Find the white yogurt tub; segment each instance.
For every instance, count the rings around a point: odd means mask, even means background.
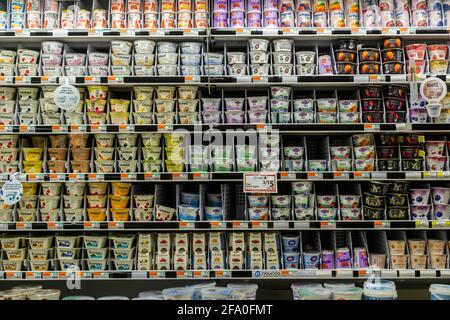
[[[292,75],[293,73],[293,64],[274,64],[273,67],[275,76],[276,75],[281,75],[279,76],[288,75]]]
[[[249,39],[250,51],[267,51],[270,41],[266,39]]]
[[[181,52],[184,54],[199,54],[201,51],[202,44],[199,42],[184,42],[180,44],[181,48]]]
[[[85,76],[86,74],[86,68],[83,66],[66,66],[65,69],[65,73],[66,75],[75,76]]]
[[[177,288],[172,288],[164,289],[162,292],[165,301],[166,300],[193,300],[194,296],[194,289],[190,288],[181,287]]]
[[[224,54],[220,53],[207,53],[206,55],[205,53],[204,60],[205,64],[214,65],[222,65],[223,63],[224,58]]]
[[[178,54],[176,53],[158,53],[157,60],[158,58],[158,64],[170,65],[174,65],[177,64],[178,60]]]
[[[238,75],[236,76],[242,75],[246,75],[247,73],[247,65],[245,64],[234,64],[228,66],[228,71],[229,75]]]
[[[50,54],[42,54],[41,58],[41,62],[43,66],[60,66],[62,62],[62,55],[56,54],[52,54],[48,53]]]
[[[178,43],[168,42],[159,42],[158,41],[157,46],[158,53],[176,53],[178,45],[176,44]]]
[[[21,76],[37,76],[38,72],[38,64],[19,64],[18,67],[18,75]]]
[[[106,296],[102,297],[100,297],[96,300],[131,300],[127,297],[123,296]]]
[[[164,65],[157,65],[158,75],[165,76],[176,76],[178,73],[178,66],[175,64],[171,65],[168,64]]]
[[[84,66],[85,64],[86,58],[86,54],[82,53],[66,53],[64,57],[65,57],[65,60],[66,66]]]
[[[134,47],[135,51],[137,54],[148,53],[153,53],[155,48],[155,42],[150,40],[138,40],[134,42]]]
[[[107,66],[109,57],[109,55],[108,53],[96,52],[92,52],[88,54],[88,59],[90,67],[91,66]]]
[[[36,64],[38,63],[39,53],[40,55],[39,51],[32,50],[26,49],[20,49],[17,51],[19,60],[18,61],[19,64]]]
[[[152,66],[135,66],[134,68],[134,72],[136,76],[153,76],[155,68]]]
[[[227,287],[232,290],[232,300],[256,300],[256,294],[258,289],[258,285],[257,284],[249,283],[231,283],[227,285]]]
[[[62,74],[62,67],[56,66],[43,66],[42,69],[42,76],[61,76]]]
[[[219,76],[224,74],[224,66],[220,64],[221,65],[214,65],[210,64],[212,65],[205,65],[204,68],[204,73],[205,75],[214,76]]]
[[[41,43],[42,51],[45,54],[62,54],[64,46],[64,43],[53,41],[45,41]]]
[[[132,43],[127,41],[123,41],[115,40],[116,41],[111,41],[111,49],[113,54],[130,54],[132,47],[133,44]]]
[[[109,73],[109,67],[107,66],[90,66],[89,69],[89,74],[92,76],[107,76]]]
[[[331,295],[332,300],[361,300],[363,289],[358,287],[353,287],[351,288],[335,288],[331,289],[332,294]]]
[[[201,55],[199,54],[181,54],[181,61],[182,65],[197,66],[199,66],[201,62]]]
[[[299,51],[297,52],[296,53],[296,60],[297,64],[312,63],[316,62],[315,61],[316,52],[312,51]]]
[[[277,52],[280,51],[284,51],[291,52],[292,50],[292,48],[293,40],[285,39],[279,39],[273,41],[275,51]]]
[[[270,65],[271,64],[252,64],[251,63],[250,68],[252,75],[269,75]]]
[[[290,52],[274,52],[273,54],[274,60],[274,64],[291,64],[292,62],[292,53]]]
[[[6,64],[2,64],[4,65],[0,65],[0,75],[5,76],[14,76],[15,65],[11,64],[12,65]]]
[[[246,60],[246,54],[243,52],[228,52],[227,55],[227,62],[229,65],[238,64],[244,64]]]
[[[150,53],[136,53],[134,56],[135,65],[138,66],[152,66],[154,63],[154,59],[155,55]]]

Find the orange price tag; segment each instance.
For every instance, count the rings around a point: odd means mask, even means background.
[[[14,78],[16,79],[16,81],[21,82],[25,79],[24,78],[19,76],[19,77]]]
[[[340,172],[333,172],[333,176],[336,177],[341,177],[344,175]]]
[[[380,220],[376,220],[375,222],[374,220],[374,225],[377,226],[381,226],[382,225],[382,221]]]
[[[234,221],[233,223],[232,221],[232,226],[235,227],[240,227],[241,225],[241,223],[239,222]]]
[[[121,176],[121,180],[127,180],[129,178],[129,174],[127,173],[121,173],[120,178]]]
[[[212,227],[216,227],[220,226],[220,223],[218,222],[210,222],[210,224]]]
[[[359,28],[357,27],[352,27],[351,29],[352,33],[357,33],[359,30]]]
[[[26,277],[33,277],[34,275],[34,273],[32,272],[26,272]]]
[[[61,129],[60,125],[52,125],[52,131],[60,131]]]
[[[85,228],[88,227],[92,227],[92,222],[84,222],[84,226]]]
[[[365,123],[367,124],[364,124],[364,129],[368,130],[366,129],[372,129],[373,127],[373,125],[369,123]]]
[[[255,75],[252,76],[253,81],[260,81],[261,80],[261,76]]]
[[[101,276],[101,272],[93,272],[93,274],[92,272],[93,276]]]
[[[224,274],[223,270],[218,270],[216,271],[215,272],[215,276],[218,277],[222,277]]]
[[[55,228],[56,225],[55,222],[48,222],[48,228]]]
[[[307,176],[310,177],[316,177],[317,176],[316,172],[307,172]]]
[[[177,271],[176,273],[177,277],[180,276],[184,276],[185,274],[185,272],[183,271]]]
[[[49,79],[49,77],[47,76],[42,76],[41,79],[41,81],[48,81]]]
[[[115,222],[108,222],[108,228],[113,228],[117,227],[117,223]]]
[[[115,81],[116,79],[116,77],[114,76],[108,76],[108,81]]]
[[[63,277],[67,276],[67,273],[65,272],[59,272],[58,275],[59,277]]]
[[[401,29],[400,27],[400,32],[407,32],[408,30],[408,28],[402,27]]]
[[[180,178],[181,174],[179,173],[172,173],[172,177],[173,179],[178,178]]]
[[[125,124],[120,124],[119,127],[119,129],[124,130],[128,129],[127,128],[127,125]]]
[[[93,173],[95,174],[90,173],[89,175],[88,173],[88,178],[91,179],[96,179],[97,178],[97,174]]]
[[[378,80],[379,79],[379,75],[369,75],[369,79],[372,80]]]
[[[145,173],[144,176],[146,178],[152,178],[153,176],[153,174],[151,173]]]
[[[129,31],[126,29],[120,29],[119,32],[122,33],[126,33]]]
[[[92,81],[93,79],[93,77],[89,76],[88,76],[83,79],[86,81]]]
[[[49,177],[52,181],[52,179],[57,179],[58,178],[57,174],[53,173],[52,172],[49,176]]]
[[[98,131],[99,129],[99,125],[97,124],[91,124],[91,131]]]
[[[265,124],[256,124],[256,128],[259,129],[265,129],[266,128]]]
[[[36,180],[37,178],[36,174],[28,174],[28,180]]]
[[[197,178],[201,177],[201,173],[195,172],[197,173],[193,173],[193,177]]]
[[[280,172],[280,177],[288,177],[288,172]]]
[[[28,126],[26,125],[20,125],[19,130],[21,132],[27,132],[28,130]]]
[[[290,33],[291,31],[291,29],[289,28],[282,28],[283,33]]]
[[[261,226],[261,222],[257,221],[252,221],[251,223],[252,227],[260,227]]]
[[[235,29],[236,33],[243,33],[244,31],[245,30],[241,28],[237,28]]]
[[[157,128],[163,130],[161,129],[165,129],[166,125],[164,124],[157,124]]]
[[[78,131],[79,129],[79,125],[75,124],[72,124],[71,127],[71,131]]]
[[[281,275],[285,276],[289,275],[289,271],[287,270],[283,270],[285,269],[281,270]]]
[[[185,81],[193,81],[193,77],[191,76],[185,76]]]
[[[366,270],[358,270],[358,276],[364,276],[368,273],[367,272]]]
[[[317,33],[323,33],[324,32],[324,28],[317,28],[316,31],[317,29]]]
[[[361,177],[362,176],[362,172],[356,171],[355,173],[354,171],[354,176],[357,177]]]
[[[50,277],[50,272],[44,272],[41,274],[45,277]]]
[[[5,77],[4,76],[0,76],[0,81],[3,82],[5,81]]]
[[[199,271],[193,271],[193,276],[201,276],[202,273]]]
[[[5,131],[5,126],[4,125],[0,125],[0,131]]]
[[[15,273],[13,272],[6,272],[6,277],[14,277],[15,275]]]
[[[326,221],[321,221],[320,224],[321,228],[323,226],[328,226],[328,222]]]
[[[181,227],[186,227],[190,225],[186,222],[180,222],[179,225]]]
[[[149,271],[149,277],[156,277],[157,276],[157,272],[155,271]]]

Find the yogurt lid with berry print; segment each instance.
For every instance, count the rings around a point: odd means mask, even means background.
[[[0,197],[6,205],[13,205],[18,202],[22,198],[23,192],[23,188],[22,184],[18,179],[18,175],[19,174],[15,173],[11,176],[11,179],[4,183],[0,191]]]
[[[63,84],[55,89],[53,96],[55,104],[61,109],[66,110],[74,109],[78,105],[80,101],[80,94],[77,88],[69,84]]]

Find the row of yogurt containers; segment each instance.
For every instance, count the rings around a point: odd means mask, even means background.
[[[0,7],[0,29],[42,29],[104,29],[108,28],[117,29],[130,28],[128,29],[155,28],[161,25],[161,28],[208,28],[208,0],[183,1],[166,0],[159,2],[153,0],[109,1],[105,3],[93,2],[68,2],[62,3],[56,0],[46,0],[42,2],[30,0],[29,2],[19,0],[13,2],[10,7]]]
[[[301,27],[363,27],[367,28],[380,27],[403,27],[414,26],[418,27],[437,26],[444,26],[448,20],[448,11],[450,4],[445,1],[429,1],[428,6],[426,1],[422,0],[411,3],[411,8],[406,0],[389,0],[378,3],[374,1],[361,1],[356,0],[327,2],[322,0],[312,1],[307,0],[297,1],[291,0],[269,1],[251,0],[247,5],[241,0],[232,0],[229,4],[222,0],[215,0],[212,26],[216,28],[241,28],[282,27],[286,28]]]
[[[106,76],[111,74],[119,76],[144,75],[154,75],[155,65],[159,75],[178,75],[167,72],[173,69],[178,70],[179,68],[186,74],[200,74],[203,63],[208,64],[208,58],[202,59],[203,46],[201,42],[183,42],[179,44],[174,42],[157,42],[146,40],[138,40],[133,43],[126,41],[111,41],[111,44],[107,43],[102,46],[89,44],[83,48],[72,48],[60,42],[50,41],[43,42],[40,51],[20,47],[17,52],[13,49],[6,49],[0,50],[0,71],[3,76],[60,76],[65,74],[72,76]],[[158,53],[154,54],[155,47]]]

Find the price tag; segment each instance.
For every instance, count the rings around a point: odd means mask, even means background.
[[[336,222],[334,221],[321,221],[320,224],[321,229],[335,229],[336,227]]]
[[[330,270],[316,270],[316,276],[318,277],[327,278],[331,278],[332,274],[332,271]]]
[[[246,36],[251,35],[251,30],[249,29],[238,28],[235,30],[236,34],[237,35],[242,36]]]
[[[235,229],[246,229],[248,228],[248,224],[247,222],[239,221],[233,221],[232,224],[232,228]]]
[[[0,76],[0,83],[10,84],[14,83],[13,82],[14,77],[12,76]]]
[[[16,76],[15,79],[15,83],[18,84],[29,84],[31,83],[31,79],[30,77]]]
[[[193,173],[193,179],[196,180],[208,180],[209,178],[209,177],[208,173]]]
[[[16,222],[16,229],[19,230],[28,230],[32,229],[32,223],[28,222]]]
[[[69,173],[69,180],[74,181],[84,181],[85,179],[85,178],[84,174],[75,173],[71,173],[70,175]]]
[[[195,223],[193,222],[179,222],[179,228],[182,229],[194,229],[195,227]]]
[[[124,81],[123,77],[112,76],[108,76],[108,83],[116,84],[119,83],[124,83]]]
[[[323,179],[323,175],[322,173],[314,172],[307,172],[307,178],[310,179],[314,180],[315,179]]]
[[[426,179],[435,179],[437,177],[436,172],[432,172],[426,171],[427,172],[423,172],[423,178]]]
[[[226,229],[226,224],[227,226],[226,222],[220,222],[214,221],[216,222],[210,222],[210,225],[211,229]]]
[[[108,229],[124,229],[124,224],[123,222],[119,222],[111,221],[112,222],[108,222]]]
[[[88,174],[88,179],[90,180],[94,180],[103,181],[104,179],[104,174],[98,174],[94,173],[92,174]]]
[[[280,180],[295,180],[296,178],[296,174],[291,172],[280,172]]]
[[[244,193],[277,193],[277,173],[267,173],[261,172],[259,173],[244,173],[243,179],[244,185]]]
[[[89,76],[85,77],[84,78],[84,82],[87,84],[100,84],[101,81],[100,77],[96,77]]]
[[[188,174],[186,173],[172,173],[172,180],[188,180]]]
[[[339,172],[333,172],[333,178],[337,180],[342,179],[349,179],[349,173]]]
[[[367,172],[355,171],[353,175],[354,179],[370,179],[371,177],[371,176],[370,172]]]
[[[209,271],[193,271],[192,274],[193,278],[209,278]]]
[[[342,270],[337,270],[336,273],[336,277],[343,278],[352,278],[353,276],[353,271],[350,269],[346,269],[348,270],[340,269]]]
[[[184,81],[185,79],[185,83],[196,83],[200,82],[200,76],[185,76]]]
[[[37,279],[41,279],[42,277],[42,273],[40,272],[35,271],[31,272],[26,272],[25,274],[25,278],[30,280]]]
[[[57,222],[47,222],[47,229],[56,230],[62,230],[63,228],[63,223]]]
[[[149,271],[148,276],[149,278],[153,278],[154,280],[154,278],[163,279],[165,278],[165,271]]]
[[[268,81],[268,77],[264,76],[254,75],[252,77],[252,82],[263,83],[267,83]]]
[[[22,279],[22,273],[20,272],[10,272],[8,270],[5,274],[7,279]]]
[[[383,229],[386,228],[390,228],[390,222],[388,221],[381,220],[378,220],[374,221],[374,228],[379,228]]]
[[[365,123],[364,126],[364,131],[379,131],[380,129],[380,125],[378,124]]]
[[[250,221],[252,229],[267,229],[268,225],[267,222],[257,221]]]
[[[83,223],[84,229],[91,229],[89,230],[96,229],[100,229],[100,222],[89,222],[87,221]]]
[[[415,227],[419,229],[424,228],[428,228],[429,226],[428,221],[426,221],[416,220],[415,223]]]
[[[450,221],[432,221],[432,228],[450,228]]]
[[[147,172],[149,173],[144,173],[144,179],[147,180],[160,180],[160,175],[161,174],[157,173]]]

